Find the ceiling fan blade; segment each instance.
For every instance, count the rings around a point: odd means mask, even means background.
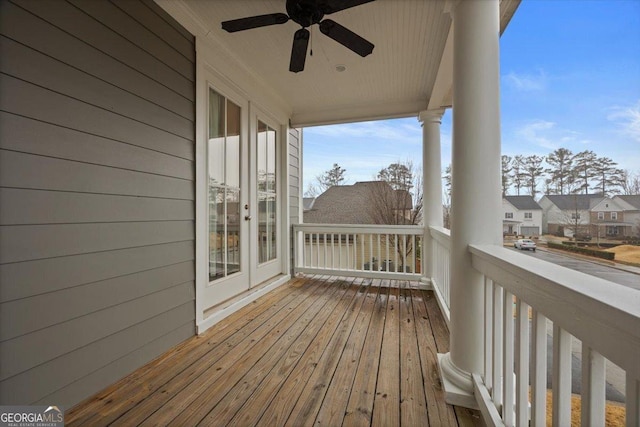
[[[300,29],[295,32],[293,42],[290,62],[290,66],[289,70],[296,73],[304,70],[307,49],[309,41],[310,33],[307,29]]]
[[[271,14],[261,15],[231,20],[222,22],[222,28],[229,32],[236,32],[266,26],[286,23],[289,19],[288,15],[281,13],[275,13]]]
[[[328,0],[323,8],[324,14],[330,14],[353,7],[370,2],[375,0]]]
[[[319,25],[321,32],[361,56],[364,57],[373,52],[374,45],[365,39],[332,20],[328,19],[324,19]]]

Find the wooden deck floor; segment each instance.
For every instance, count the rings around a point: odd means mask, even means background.
[[[411,283],[380,280],[308,277],[296,279],[268,294],[221,322],[202,335],[188,340],[97,395],[67,412],[67,425],[174,425],[301,426],[305,425],[346,426],[419,426],[482,425],[478,413],[445,404],[436,369],[436,353],[448,351],[448,331],[432,292],[415,289]]]

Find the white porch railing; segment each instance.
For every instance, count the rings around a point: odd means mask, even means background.
[[[626,426],[640,427],[640,291],[524,255],[499,246],[487,245],[470,245],[473,267],[484,276],[484,362],[484,373],[473,375],[476,400],[488,425],[546,426],[547,370],[548,335],[552,343],[552,391],[553,426],[571,425],[572,368],[580,370],[581,380],[581,425],[605,425],[607,359],[625,372]],[[295,272],[366,277],[419,279],[422,275],[422,268],[431,256],[433,287],[444,315],[449,313],[450,231],[437,227],[429,227],[430,247],[422,249],[423,228],[418,226],[303,225],[293,226],[296,238],[295,255]],[[580,367],[575,366],[574,356],[582,353]],[[579,339],[581,347],[574,345]]]
[[[293,225],[295,239],[294,264],[294,272],[379,278],[418,280],[422,278],[423,254],[422,247],[423,227],[418,226],[309,224]]]
[[[427,261],[429,256],[433,257],[433,269],[431,278],[433,289],[436,294],[438,302],[447,322],[450,320],[450,230],[440,227],[430,227],[429,231],[431,238],[431,250],[427,252]]]
[[[581,340],[582,363],[581,368],[581,425],[605,425],[605,360],[610,360],[626,372],[626,426],[640,425],[640,292],[605,280],[561,267],[497,246],[470,246],[473,267],[485,276],[485,364],[483,376],[473,375],[476,399],[488,424],[513,426],[546,426],[547,358],[547,341],[548,327],[552,328],[552,368],[553,426],[571,426],[572,337]]]

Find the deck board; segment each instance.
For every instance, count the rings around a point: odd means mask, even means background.
[[[363,426],[426,425],[439,426],[482,425],[477,413],[446,405],[438,377],[436,353],[448,350],[448,331],[432,292],[417,289],[416,283],[389,280],[351,279],[322,276],[311,276],[296,279],[266,295],[217,324],[204,334],[186,341],[127,377],[67,412],[67,425],[198,425],[273,426],[288,425]]]

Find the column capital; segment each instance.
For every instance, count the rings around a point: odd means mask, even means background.
[[[444,113],[444,109],[433,109],[431,110],[423,110],[418,114],[418,118],[421,123],[432,122],[436,122],[440,124],[442,117]]]

